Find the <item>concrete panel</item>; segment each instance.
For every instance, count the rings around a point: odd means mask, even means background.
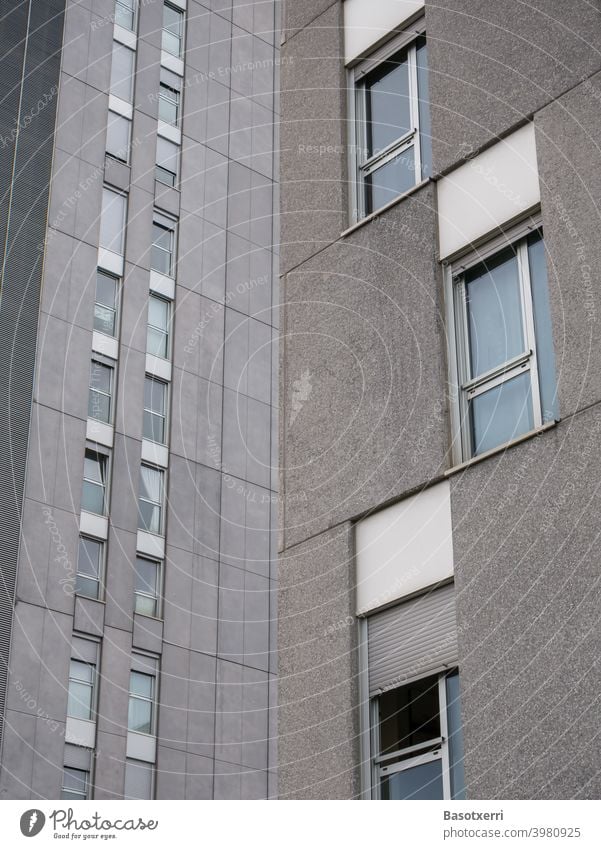
[[[289,40],[282,48],[280,140],[282,187],[281,222],[282,272],[287,271],[338,238],[347,223],[346,163],[342,151],[346,150],[346,128],[343,117],[346,112],[344,67],[341,61],[343,46],[340,7],[337,3]],[[324,147],[336,152],[320,156],[318,151]]]
[[[447,468],[447,432],[446,384],[440,279],[434,255],[435,219],[432,187],[425,187],[336,245],[329,248],[286,278],[284,320],[281,345],[285,367],[280,429],[285,501],[280,523],[288,546],[341,521],[380,505],[427,482]]]
[[[99,693],[97,715],[97,722],[98,732],[104,732],[125,738],[127,727],[128,702],[130,671],[131,633],[117,628],[106,627],[103,642],[99,681]]]
[[[105,603],[93,599],[77,596],[75,599],[75,610],[73,624],[74,629],[79,632],[100,637],[103,635]]]
[[[445,169],[464,158],[484,144],[490,142],[601,67],[601,59],[597,47],[601,33],[601,19],[598,8],[585,3],[574,4],[571,0],[535,0],[526,6],[518,0],[509,0],[500,7],[492,6],[485,0],[446,0],[438,3],[426,3],[426,30],[429,43],[430,87],[434,173]]]
[[[375,5],[368,0],[347,0],[343,4],[343,9],[345,40],[345,60],[347,64],[358,57],[365,55],[367,51],[391,33],[396,28],[403,25],[406,21],[424,8],[424,0],[384,0]]]
[[[279,650],[279,798],[347,799],[356,797],[359,792],[357,714],[354,708],[358,701],[357,685],[356,628],[354,624],[354,587],[351,526],[347,523],[286,551],[279,564],[280,583],[278,640]]]
[[[597,708],[600,679],[597,661],[601,636],[599,628],[599,557],[597,547],[599,501],[601,412],[597,406],[539,437],[471,468],[451,480],[458,616],[459,656],[468,798],[597,798],[601,789],[594,742],[598,733]]]
[[[100,731],[97,734],[97,744],[95,756],[95,778],[94,795],[95,799],[105,799],[110,800],[123,799],[125,771],[126,748],[126,737]]]
[[[597,282],[601,269],[601,255],[598,245],[599,209],[601,204],[600,153],[598,144],[601,122],[597,105],[601,97],[601,73],[535,115],[536,136],[542,198],[542,209],[545,243],[547,250],[547,269],[554,330],[555,354],[560,413],[564,416],[601,400],[601,373],[595,365],[601,356],[601,343],[596,325],[599,320],[600,303]]]

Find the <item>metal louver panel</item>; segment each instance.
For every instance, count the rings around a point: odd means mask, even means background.
[[[411,680],[441,671],[458,663],[454,584],[449,584],[372,616],[368,621],[368,659],[370,695],[375,695],[401,685]]]

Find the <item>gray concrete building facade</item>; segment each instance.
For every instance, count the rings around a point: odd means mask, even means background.
[[[0,105],[1,137],[2,355],[2,584],[0,592],[0,799],[237,799],[275,796],[275,583],[277,459],[275,341],[277,331],[277,90],[280,9],[274,0],[241,3],[228,0],[21,0],[0,4],[1,67],[6,89]]]
[[[581,2],[368,2],[364,0],[297,0],[285,3],[282,40],[281,125],[280,549],[279,580],[279,793],[281,798],[599,798],[601,767],[598,745],[600,559],[598,554],[601,402],[599,331],[601,256],[598,245],[600,182],[601,14],[597,4]]]

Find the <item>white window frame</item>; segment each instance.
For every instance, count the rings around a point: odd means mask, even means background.
[[[96,354],[91,358],[89,387],[88,406],[88,418],[101,422],[105,424],[112,425],[114,418],[116,375],[115,362]],[[90,415],[90,399],[93,393],[108,398],[109,411],[109,415],[107,420]],[[95,364],[110,371],[110,388],[108,393],[105,392],[92,386],[92,374]]]
[[[90,771],[82,769],[78,767],[65,766],[63,768],[63,778],[61,788],[61,800],[66,800],[73,799],[73,795],[75,795],[77,799],[84,800],[89,799],[90,789]],[[65,779],[65,770],[82,773],[85,777],[85,789],[84,794],[76,794],[74,790],[66,786]],[[63,797],[64,792],[72,793],[72,797]]]
[[[422,182],[422,166],[417,69],[417,41],[426,35],[425,18],[422,17],[405,31],[398,34],[369,57],[348,71],[350,144],[349,149],[349,173],[353,176],[351,180],[351,222],[357,222],[378,211],[366,212],[365,191],[365,178],[413,146],[415,179],[413,186]],[[393,56],[404,49],[407,50],[411,119],[412,129],[408,132],[371,157],[367,159],[367,130],[364,83],[368,75]]]
[[[104,451],[100,450],[100,446],[87,444],[84,453],[84,473],[82,477],[83,482],[87,482],[96,487],[101,488],[99,484],[95,481],[85,477],[85,454],[89,452],[94,454],[103,459],[104,463],[103,509],[103,513],[92,513],[95,515],[107,516],[108,512],[108,499],[110,479],[110,454]],[[93,512],[83,505],[83,485],[82,488],[82,505],[81,509],[86,512]]]
[[[530,373],[533,422],[533,432],[543,426],[532,293],[527,241],[528,236],[542,229],[542,220],[539,213],[504,231],[502,235],[482,242],[481,247],[473,248],[445,264],[444,272],[449,354],[450,378],[449,390],[451,417],[453,456],[454,463],[459,464],[486,453],[475,455],[469,413],[469,402],[475,397],[524,373]],[[524,352],[474,379],[470,377],[468,316],[465,286],[465,272],[509,247],[516,249],[518,266],[522,323],[524,334]],[[506,442],[488,450],[496,451]]]
[[[183,60],[185,55],[186,18],[186,13],[184,9],[177,5],[168,2],[164,2],[164,7],[168,7],[179,14],[181,17],[181,35],[179,38],[179,53],[177,54],[173,53],[164,46],[163,41],[163,32],[165,31],[164,20],[164,10],[163,13],[163,20],[161,28],[161,48],[165,53],[178,59]]]
[[[93,328],[95,332],[100,333],[114,339],[118,338],[119,332],[119,314],[121,287],[121,282],[120,278],[101,268],[97,268],[96,274]],[[98,289],[98,276],[109,278],[114,282],[115,288],[115,304],[114,308],[105,305],[98,301],[97,295]],[[96,327],[96,308],[99,307],[112,312],[114,316],[114,331],[111,335],[103,329]]]
[[[155,601],[155,612],[152,617],[160,619],[162,614],[162,598],[163,566],[163,561],[143,554],[136,553],[136,563],[134,567],[135,574],[134,577],[134,611],[140,615],[149,615],[137,610],[137,597],[150,598]],[[140,559],[155,564],[157,569],[156,590],[156,595],[151,595],[144,592],[138,592],[135,587],[137,575],[137,561]]]
[[[157,714],[157,673],[152,673],[138,669],[132,669],[130,672],[130,678],[128,698],[128,715],[129,713],[129,707],[132,699],[151,704],[151,720],[149,732],[142,732],[129,727],[129,714],[128,717],[128,731],[132,733],[141,734],[152,736],[156,736]],[[152,680],[152,694],[150,698],[132,692],[132,674],[144,675],[148,677]]]
[[[107,130],[105,150],[106,155],[118,162],[129,164],[131,147],[131,136],[132,122],[133,121],[120,113],[109,109],[107,123]],[[126,122],[127,126],[127,142],[125,151],[123,153],[124,155],[120,156],[114,151],[108,150],[108,142],[110,122],[116,119]]]
[[[161,275],[175,279],[176,275],[177,253],[177,229],[178,221],[155,211],[153,215],[153,229],[155,225],[164,229],[171,233],[171,247],[169,252],[165,251],[164,248],[158,246],[154,241],[154,232],[151,243],[150,264],[151,269]],[[159,269],[154,268],[152,261],[153,249],[158,250],[170,256],[169,273],[167,274]]]
[[[181,148],[176,142],[159,134],[157,137],[156,160],[155,167],[155,178],[158,183],[167,187],[176,189],[178,185],[179,175],[179,163]],[[174,150],[175,170],[172,170],[158,163],[159,155],[159,147],[161,144],[170,145]],[[161,178],[162,175],[169,175],[170,179],[166,180]]]
[[[159,536],[164,536],[165,522],[165,506],[166,486],[166,470],[148,463],[142,462],[140,470],[140,490],[138,494],[138,530]],[[146,468],[158,473],[160,481],[160,501],[156,502],[142,496],[141,491],[142,469]],[[141,524],[141,518],[139,506],[141,501],[159,508],[159,525],[158,530],[152,530]]]
[[[131,0],[131,2],[127,2],[127,0],[115,0],[115,23],[123,28],[135,33],[137,32],[138,12],[138,0]],[[133,14],[133,22],[131,27],[123,27],[123,24],[118,23],[117,18],[117,7],[119,6],[124,7],[129,12],[130,10]]]
[[[161,67],[161,76],[159,84],[159,92],[158,117],[159,121],[163,121],[160,114],[160,105],[162,100],[176,104],[176,119],[175,123],[164,121],[165,124],[179,128],[181,123],[182,103],[182,95],[181,86],[178,90],[172,83],[172,77],[179,78],[167,69]],[[168,89],[169,92],[175,92],[177,99],[176,101],[168,95],[164,96],[162,93],[163,89]]]
[[[73,715],[68,713],[68,702],[67,705],[67,716],[77,719],[83,719],[86,721],[94,721],[96,710],[96,706],[95,702],[96,698],[97,678],[97,664],[71,657],[69,666],[68,689],[67,693],[69,701],[71,682],[86,685],[90,690],[90,714],[88,718]],[[75,677],[72,673],[72,663],[78,663],[91,668],[91,682]]]
[[[438,674],[438,689],[440,736],[416,745],[399,749],[380,756],[380,746],[378,702],[379,697],[372,698],[370,706],[371,717],[372,787],[372,798],[380,800],[381,796],[381,779],[415,766],[436,760],[441,760],[443,792],[443,800],[451,800],[450,767],[447,712],[446,678],[458,670],[454,668]],[[436,677],[428,675],[423,678]]]
[[[154,352],[148,350],[148,331],[147,334],[147,343],[146,345],[147,351],[150,355],[159,357],[168,361],[171,357],[171,336],[172,308],[172,301],[159,295],[150,292],[149,299],[149,304],[152,299],[163,302],[167,305],[167,325],[165,329],[156,325],[151,324],[149,319],[147,323],[147,332],[149,328],[155,330],[165,335],[166,340],[165,351],[165,356],[154,354]]]
[[[168,441],[168,422],[169,400],[169,383],[151,374],[145,374],[144,387],[145,390],[146,381],[149,380],[159,384],[164,388],[164,402],[163,427],[163,438],[162,442],[155,443],[161,445],[167,445]],[[145,399],[144,397],[143,414],[148,413],[161,419],[160,414],[155,411],[150,409],[145,406]],[[143,438],[151,442],[157,442],[146,435],[143,433]],[[143,432],[144,430],[144,414],[143,416]]]
[[[86,534],[80,534],[78,538],[78,554],[77,561],[75,593],[80,596],[97,600],[101,599],[102,595],[104,572],[106,548],[106,541],[101,539],[96,538]],[[77,576],[80,575],[84,578],[90,581],[96,580],[85,573],[79,571],[79,560],[80,548],[82,539],[100,546],[100,555],[98,567],[98,578],[95,582],[99,585],[97,595],[91,596],[86,593],[77,590]]]
[[[111,62],[111,74],[109,86],[109,93],[125,103],[133,104],[134,100],[134,94],[136,70],[136,51],[130,47],[121,43],[121,41],[114,40],[113,43]],[[121,94],[113,90],[114,82],[112,73],[115,53],[120,53],[124,55],[123,51],[128,51],[128,55],[131,59],[131,69],[129,77],[129,90],[126,97],[124,99]]]

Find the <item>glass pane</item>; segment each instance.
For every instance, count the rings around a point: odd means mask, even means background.
[[[421,178],[425,179],[432,175],[432,148],[429,91],[429,82],[426,39],[420,38],[417,43],[417,71],[418,103],[420,138],[421,170]]]
[[[164,444],[165,438],[165,419],[161,416],[144,410],[143,425],[143,437],[149,440],[160,444]]]
[[[473,399],[470,403],[473,433],[474,455],[476,455],[503,444],[533,429],[533,418],[530,375],[529,370],[524,373],[503,383]]]
[[[91,664],[72,659],[70,662],[70,678],[76,679],[90,683],[93,681],[93,668]]]
[[[408,64],[405,54],[398,54],[386,62],[366,81],[366,112],[368,157],[373,156],[404,135],[412,129],[410,111]]]
[[[140,493],[141,497],[153,502],[158,503],[162,503],[162,483],[163,473],[159,470],[146,466],[141,466]]]
[[[544,243],[542,235],[539,231],[528,238],[528,253],[534,316],[541,403],[543,418],[543,422],[552,421],[559,418],[559,408],[556,390],[555,363],[551,315],[549,299]]]
[[[134,52],[118,42],[114,41],[113,46],[110,89],[111,94],[127,102],[132,102]]]
[[[135,611],[140,614],[151,617],[156,617],[157,601],[155,597],[135,594]]]
[[[147,332],[147,352],[152,355],[164,358],[168,358],[168,338],[166,333],[149,326]]]
[[[386,800],[432,800],[443,799],[442,766],[441,760],[439,759],[394,774],[383,779],[381,783],[381,799]]]
[[[385,754],[434,739],[440,736],[439,698],[438,693],[438,677],[434,676],[389,691],[379,697],[379,710],[381,754]]]
[[[513,248],[508,248],[467,272],[465,276],[469,330],[469,337],[471,364],[471,378],[476,377],[524,352],[524,345],[519,275],[517,258]]]
[[[63,781],[64,789],[85,796],[87,783],[87,771],[66,767],[64,769]]]
[[[126,799],[151,799],[152,795],[152,782],[153,770],[152,765],[130,760],[127,760],[125,770],[125,791],[124,795]]]
[[[119,254],[123,254],[123,246],[126,200],[125,196],[106,189],[103,192],[103,202],[100,226],[100,246]]]
[[[98,271],[96,281],[96,302],[114,310],[116,308],[117,288],[117,279]]]
[[[79,543],[77,571],[82,575],[89,576],[98,579],[100,574],[100,567],[102,547],[101,543],[87,538],[80,538]]]
[[[179,58],[181,49],[180,44],[180,39],[163,29],[162,38],[162,49],[171,54]]]
[[[92,689],[91,685],[70,680],[69,685],[67,715],[79,719],[89,720],[91,716]]]
[[[140,500],[139,505],[139,528],[155,534],[159,534],[161,530],[161,508],[157,505],[146,501]]]
[[[73,791],[68,791],[70,790],[63,789],[60,796],[61,800],[83,800],[87,797],[84,794]]]
[[[394,158],[374,171],[366,177],[366,210],[368,214],[380,208],[411,188],[416,182],[415,175],[414,148],[412,145]]]
[[[166,388],[165,384],[152,378],[146,377],[145,379],[144,402],[144,406],[147,410],[151,410],[158,414],[164,415],[165,409],[165,392]]]
[[[148,698],[152,698],[153,692],[153,676],[143,673],[132,671],[130,674],[130,692],[135,695],[143,696]]]
[[[156,595],[157,587],[158,564],[153,561],[137,557],[136,562],[135,591],[151,595]]]
[[[90,373],[90,388],[94,389],[107,394],[110,394],[111,390],[112,376],[112,368],[96,361],[92,361]]]
[[[156,160],[158,165],[175,174],[177,173],[177,164],[179,149],[177,145],[161,137],[157,137],[157,158]],[[171,231],[158,226],[154,224],[154,234],[162,238],[161,242],[166,249],[170,249],[171,239]],[[155,237],[154,241],[157,241]]]
[[[127,162],[129,153],[130,122],[127,118],[109,111],[108,116],[106,149],[107,153],[120,160]]]
[[[165,29],[174,34],[180,36],[182,32],[183,13],[168,4],[165,4],[163,14],[163,25]]]
[[[149,701],[141,700],[131,696],[129,700],[128,721],[128,726],[129,730],[139,733],[143,733],[150,734],[152,729],[152,703]]]
[[[109,336],[115,336],[115,330],[116,316],[115,311],[111,309],[95,303],[94,316],[94,330]]]
[[[465,799],[464,754],[460,704],[459,674],[455,673],[447,677],[446,682],[447,716],[451,791],[451,799]]]
[[[149,297],[149,304],[148,323],[156,328],[160,328],[166,331],[168,326],[169,307],[167,302],[159,298],[153,297]]]
[[[97,599],[99,596],[99,582],[91,577],[87,577],[78,573],[76,576],[75,590],[76,594]]]
[[[82,509],[88,512],[104,515],[104,487],[84,480],[82,494]]]
[[[90,389],[88,407],[88,417],[107,423],[110,423],[110,397],[91,390]]]
[[[166,86],[161,85],[159,103],[159,119],[169,124],[177,125],[178,119],[178,108],[179,94],[174,90]]]
[[[156,180],[166,185],[173,187],[176,183],[176,177],[175,172],[169,171],[162,167],[157,165],[155,171],[155,176]],[[161,273],[167,273],[166,271]],[[157,268],[156,270],[161,270]]]
[[[134,4],[133,0],[117,0],[115,11],[115,23],[125,28],[133,31],[134,27],[134,14],[133,10]]]

